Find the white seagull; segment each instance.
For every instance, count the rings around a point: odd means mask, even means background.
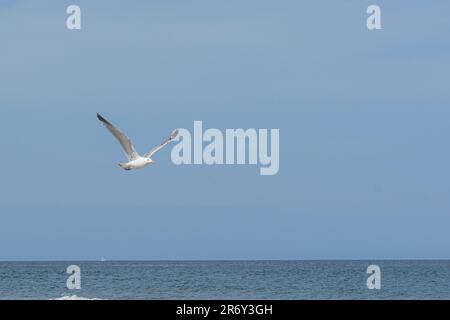
[[[143,168],[155,162],[151,158],[155,153],[161,149],[166,145],[175,139],[178,134],[178,129],[174,130],[171,135],[160,144],[156,146],[142,156],[138,154],[129,138],[115,127],[109,122],[99,114],[97,112],[97,117],[114,136],[119,142],[124,150],[126,155],[128,159],[128,163],[119,163],[119,166],[125,170],[138,169]]]

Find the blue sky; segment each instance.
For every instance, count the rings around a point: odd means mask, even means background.
[[[0,168],[0,260],[71,259],[235,259],[313,259],[450,258],[450,197],[450,152],[447,145],[450,128],[448,77],[450,71],[449,2],[436,0],[432,7],[421,1],[377,1],[382,11],[382,31],[367,31],[366,22],[368,1],[242,1],[126,1],[12,1],[0,3],[0,145],[3,151]],[[202,120],[205,128],[280,128],[280,172],[274,176],[260,176],[256,166],[175,166],[170,160],[170,147],[155,155],[156,165],[143,171],[123,172],[116,164],[125,160],[117,143],[94,117],[98,111],[131,136],[138,150],[148,150],[176,127],[192,129],[194,120]],[[65,7],[75,2],[82,9],[82,31],[67,31]]]

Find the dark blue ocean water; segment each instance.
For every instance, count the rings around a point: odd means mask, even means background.
[[[50,299],[75,295],[79,297],[109,299],[450,299],[450,261],[416,261],[144,261],[116,262],[112,261],[100,262],[0,262],[0,299]],[[66,268],[73,263],[81,268],[81,290],[69,290],[66,286],[67,277]],[[366,285],[368,275],[366,271],[370,264],[380,265],[381,271],[381,290],[369,290]]]

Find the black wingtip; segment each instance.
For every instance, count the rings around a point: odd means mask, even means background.
[[[173,139],[175,139],[177,136],[179,132],[179,129],[177,129],[173,131],[170,138]]]
[[[109,122],[98,113],[97,114],[97,118],[101,121],[107,123]]]

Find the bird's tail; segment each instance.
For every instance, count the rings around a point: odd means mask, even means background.
[[[131,169],[127,166],[126,165],[126,164],[121,163],[117,164],[123,169],[125,170],[129,170]]]

